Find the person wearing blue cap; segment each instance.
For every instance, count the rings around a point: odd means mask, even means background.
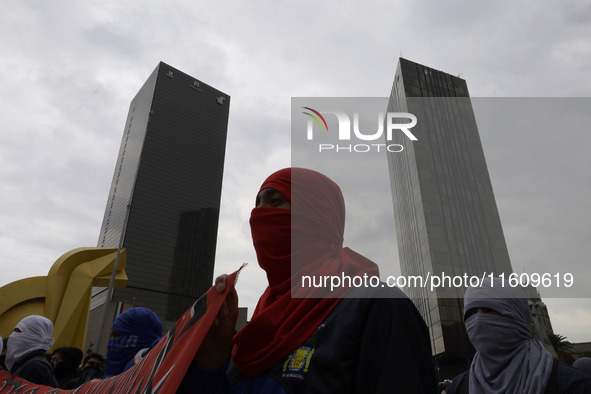
[[[133,366],[135,363],[140,361],[143,356],[159,342],[163,335],[163,327],[162,322],[158,315],[149,309],[144,307],[135,307],[124,312],[116,318],[112,325],[111,337],[108,343],[106,361],[105,378],[120,374]]]

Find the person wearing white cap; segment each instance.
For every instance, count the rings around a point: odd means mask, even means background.
[[[53,344],[55,340],[51,337],[53,330],[53,323],[48,319],[44,317],[36,315],[31,315],[23,319],[18,323],[13,332],[8,338],[6,359],[5,363],[8,370],[15,375],[31,382],[48,386],[57,387],[57,382],[55,378],[50,364],[46,356],[47,352]]]
[[[464,298],[464,321],[469,338],[476,351],[470,366],[467,371],[453,378],[447,393],[452,394],[474,393],[483,394],[500,394],[513,393],[536,394],[565,393],[591,393],[591,377],[566,364],[561,363],[550,354],[539,340],[532,337],[531,330],[531,313],[527,300],[521,287],[511,287],[498,278],[486,278],[479,286],[470,287],[466,290]]]

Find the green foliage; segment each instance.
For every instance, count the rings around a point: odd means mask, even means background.
[[[560,361],[568,364],[572,364],[575,359],[572,353],[574,352],[574,347],[572,342],[566,340],[565,336],[554,334],[550,334],[549,337],[551,343]]]

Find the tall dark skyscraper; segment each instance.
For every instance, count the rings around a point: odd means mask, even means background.
[[[160,63],[131,102],[98,242],[98,247],[117,247],[124,229],[123,245],[127,252],[127,274],[129,279],[127,288],[116,288],[112,298],[113,302],[123,301],[127,306],[143,306],[152,309],[166,321],[175,321],[212,283],[230,99],[228,95],[164,63]],[[96,288],[91,307],[104,303],[106,292]],[[129,205],[129,217],[125,225]]]
[[[388,112],[409,112],[417,117],[418,123],[412,130],[418,140],[413,142],[398,133],[399,140],[392,140],[404,146],[404,152],[388,154],[388,161],[396,226],[397,238],[402,275],[444,275],[454,276],[511,273],[512,269],[485,159],[465,80],[400,58],[388,106]],[[463,288],[445,290],[416,287],[405,290],[415,303],[430,329],[433,353],[441,367],[464,368],[473,351],[465,333],[463,322]]]

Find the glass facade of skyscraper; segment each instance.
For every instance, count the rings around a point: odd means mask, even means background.
[[[131,306],[143,306],[152,309],[166,321],[175,321],[212,283],[230,100],[228,95],[164,63],[160,63],[145,83],[131,103],[98,242],[98,247],[117,247],[124,230],[123,245],[127,251],[127,273],[129,280],[127,288],[116,288],[111,301],[122,301]],[[93,304],[98,305],[106,292],[96,289]],[[126,226],[125,219],[129,205],[129,217]]]
[[[411,141],[399,135],[393,142],[404,146],[404,152],[388,155],[388,162],[402,275],[445,275],[454,276],[511,273],[512,269],[485,159],[465,80],[400,58],[388,106],[388,112],[408,112],[417,116],[418,122],[412,131],[419,140]],[[462,297],[465,287],[453,287],[445,289],[433,289],[418,287],[405,289],[416,305],[430,329],[433,354],[444,364],[462,364],[471,358],[472,350],[464,330]]]

